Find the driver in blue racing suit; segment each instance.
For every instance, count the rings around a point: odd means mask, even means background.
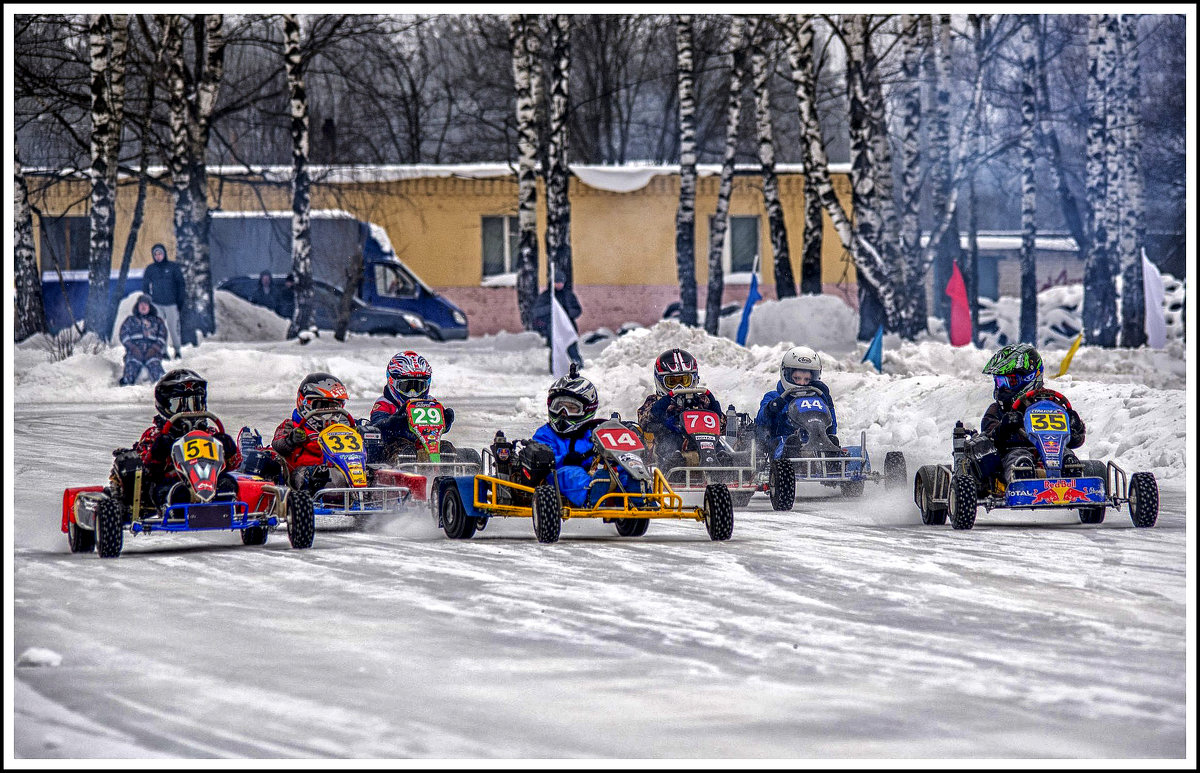
[[[778,452],[784,440],[794,432],[795,428],[789,423],[786,412],[791,396],[803,387],[809,387],[818,390],[829,409],[831,421],[827,433],[831,442],[838,447],[836,411],[828,388],[820,379],[822,365],[819,355],[809,347],[800,346],[789,349],[783,356],[780,368],[780,379],[775,389],[766,393],[761,400],[759,411],[755,419],[756,430],[759,434],[759,441],[766,447]]]
[[[597,390],[589,380],[578,375],[573,365],[570,374],[559,379],[550,388],[547,400],[549,421],[534,432],[531,442],[543,444],[553,450],[556,480],[561,494],[572,506],[594,505],[601,495],[608,492],[608,474],[603,468],[595,472],[599,450],[593,437],[593,428],[599,423],[594,417],[599,404]],[[630,484],[626,471],[622,470],[617,474],[621,485],[627,489]],[[592,485],[596,481],[605,481],[603,485]]]

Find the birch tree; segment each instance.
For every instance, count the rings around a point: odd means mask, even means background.
[[[696,159],[695,136],[695,108],[692,18],[688,15],[677,15],[676,20],[677,86],[679,97],[680,157],[680,195],[676,221],[676,252],[677,274],[680,287],[681,311],[680,322],[685,325],[697,326],[694,236],[695,226]]]
[[[1117,102],[1122,111],[1121,176],[1121,225],[1119,251],[1122,276],[1121,311],[1121,344],[1126,347],[1137,347],[1146,343],[1145,320],[1145,302],[1142,269],[1142,250],[1145,240],[1143,186],[1141,156],[1141,95],[1137,32],[1138,15],[1124,14],[1119,17],[1119,72]]]
[[[804,189],[805,217],[802,246],[800,293],[805,294],[820,294],[823,289],[821,255],[823,247],[823,208],[818,187],[814,177],[809,171],[810,150],[803,148],[802,155],[805,165]],[[803,99],[810,104],[816,104],[812,19],[810,15],[797,15],[794,20],[782,14],[778,19],[779,26],[788,36],[787,50],[797,96],[802,88],[805,92]],[[802,146],[807,142],[802,131],[801,142]]]
[[[769,27],[759,23],[759,17],[752,17],[749,32],[752,45],[751,64],[755,102],[757,145],[763,185],[764,206],[767,212],[770,238],[774,257],[774,277],[777,298],[792,297],[796,295],[794,275],[792,271],[783,208],[780,200],[778,179],[775,170],[775,152],[768,84],[771,71],[767,63],[768,48],[770,44]]]
[[[85,314],[85,328],[107,340],[111,333],[108,315],[108,297],[116,216],[116,192],[118,157],[124,110],[124,82],[128,36],[128,15],[93,14],[90,22],[91,84],[92,106],[91,163],[90,171],[91,191],[88,299]]]
[[[301,55],[299,18],[294,14],[283,14],[284,55],[290,107],[292,150],[292,269],[295,280],[295,311],[287,332],[289,339],[315,327],[310,211],[311,185],[308,170],[309,134],[307,93],[305,88],[303,60]]]
[[[532,307],[538,293],[538,258],[536,208],[537,188],[537,152],[539,139],[536,122],[535,97],[533,78],[537,36],[531,34],[528,16],[513,13],[509,18],[509,37],[512,50],[512,64],[516,95],[516,116],[518,159],[518,212],[519,234],[516,284],[518,309],[523,327],[528,330],[533,328]]]
[[[176,254],[185,278],[187,301],[181,312],[181,333],[184,343],[196,343],[196,329],[210,333],[214,331],[212,278],[208,244],[208,215],[206,158],[212,119],[224,66],[224,41],[221,15],[203,15],[187,18],[172,14],[167,19],[166,50],[171,146],[168,162],[171,171],[175,205]],[[185,21],[191,27],[194,41],[195,71],[188,69],[184,56]]]
[[[1037,16],[1039,32],[1036,36],[1038,49],[1037,91],[1039,120],[1038,127],[1041,141],[1065,223],[1076,244],[1080,255],[1087,255],[1090,251],[1090,236],[1081,213],[1081,208],[1069,184],[1064,157],[1057,131],[1050,120],[1051,112],[1047,72],[1048,66],[1045,45],[1046,37],[1045,16]]]
[[[556,281],[562,281],[567,289],[573,288],[573,265],[570,238],[570,217],[568,145],[569,91],[571,63],[570,30],[570,16],[556,13],[550,20],[551,64],[549,99],[548,167],[545,171],[547,204],[546,252],[548,267],[553,260]]]
[[[732,190],[736,155],[746,54],[744,36],[746,21],[745,16],[734,16],[729,41],[731,56],[731,70],[726,111],[726,135],[716,208],[711,220],[708,260],[708,284],[706,302],[705,331],[717,336],[719,328],[719,310],[722,304],[724,283],[723,270],[723,256],[728,224],[728,214]]]
[[[907,298],[913,322],[923,329],[927,313],[925,273],[921,264],[920,224],[921,174],[922,155],[921,148],[921,78],[920,67],[922,52],[928,45],[927,28],[928,16],[906,14],[902,18],[901,42],[903,83],[900,87],[900,128],[899,145],[901,154],[899,199],[900,211],[900,249],[906,264]]]
[[[933,58],[933,86],[934,106],[932,111],[931,155],[932,166],[930,178],[931,196],[931,207],[934,213],[956,212],[956,208],[948,207],[952,193],[952,174],[950,116],[951,60],[952,52],[950,14],[941,14],[937,16],[935,52]],[[936,244],[935,277],[949,277],[952,263],[961,252],[956,214],[951,214],[950,224],[939,236]],[[949,303],[943,287],[934,287],[934,307],[940,316],[949,322]]]
[[[1109,204],[1110,188],[1110,172],[1116,169],[1109,162],[1111,134],[1116,127],[1116,105],[1110,105],[1107,100],[1111,93],[1110,84],[1115,63],[1116,29],[1113,15],[1091,15],[1089,23],[1088,58],[1088,98],[1089,122],[1087,136],[1087,196],[1089,207],[1091,242],[1084,269],[1083,327],[1085,343],[1109,347],[1116,346],[1118,323],[1115,311],[1116,302],[1114,253],[1116,246],[1116,235]]]
[[[27,187],[21,164],[19,146],[14,142],[14,257],[15,301],[15,341],[19,343],[34,334],[46,332],[46,325],[40,274],[37,264],[32,217]]]
[[[1020,254],[1021,277],[1019,337],[1021,342],[1037,345],[1037,292],[1035,247],[1036,231],[1036,141],[1035,132],[1036,122],[1035,89],[1037,53],[1033,19],[1027,16],[1022,29],[1020,44],[1021,79],[1020,88],[1021,132],[1020,148],[1022,191],[1021,200],[1021,218],[1022,232]]]

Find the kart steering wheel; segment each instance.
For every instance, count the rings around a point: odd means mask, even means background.
[[[1066,410],[1072,410],[1069,402],[1065,396],[1054,390],[1043,388],[1029,391],[1019,396],[1013,401],[1013,410],[1023,411],[1030,405],[1041,400],[1047,400],[1057,403]]]
[[[333,416],[344,417],[345,421],[344,423],[352,427],[355,427],[354,421],[348,412],[344,408],[336,407],[314,409],[306,413],[302,414],[302,424],[309,426],[313,429],[319,431],[320,428],[312,426],[309,422],[310,418],[323,416]]]
[[[212,421],[216,426],[217,430],[221,433],[225,432],[223,425],[219,418],[214,414],[208,411],[183,411],[173,415],[168,419],[163,428],[164,433],[176,425],[176,422],[180,420],[187,420],[184,430],[186,432],[195,429],[200,419],[207,419]]]

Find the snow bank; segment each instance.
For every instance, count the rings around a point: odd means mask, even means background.
[[[29,647],[17,659],[17,667],[57,667],[61,664],[63,659],[61,654],[49,649],[34,647]]]
[[[616,411],[629,419],[653,388],[651,365],[658,353],[679,346],[698,357],[702,380],[725,405],[756,414],[762,395],[776,385],[781,354],[794,344],[810,345],[822,355],[825,380],[834,395],[843,442],[855,441],[865,429],[869,451],[903,450],[912,472],[918,464],[947,460],[952,429],[957,419],[974,428],[991,400],[991,381],[980,373],[992,350],[950,347],[934,333],[916,343],[885,335],[882,374],[861,361],[866,345],[853,340],[857,322],[852,311],[835,297],[821,296],[761,302],[753,314],[749,348],[671,320],[581,347],[587,364],[582,372],[598,386],[601,416]],[[216,310],[224,338],[243,337],[238,341],[209,338],[168,364],[193,368],[208,378],[213,407],[248,400],[279,401],[281,414],[293,403],[296,385],[311,371],[331,371],[345,382],[357,416],[381,393],[387,360],[398,351],[413,348],[427,357],[433,368],[432,394],[452,406],[479,398],[500,399],[503,410],[479,418],[500,428],[532,425],[544,420],[546,391],[551,383],[546,347],[535,333],[504,333],[439,344],[422,338],[381,338],[353,334],[340,344],[327,333],[307,345],[282,340],[279,317],[220,291]],[[1186,346],[1176,338],[1164,350],[1079,348],[1068,375],[1053,379],[1067,348],[1061,344],[1042,347],[1050,387],[1064,391],[1088,425],[1087,456],[1114,460],[1129,470],[1150,470],[1167,479],[1186,472]],[[122,359],[121,347],[81,348],[75,355],[57,363],[36,337],[14,347],[14,378],[18,403],[151,404],[151,384],[117,387]],[[734,334],[737,319],[722,319],[722,333]]]

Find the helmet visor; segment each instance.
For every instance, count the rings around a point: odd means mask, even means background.
[[[310,411],[316,410],[337,409],[343,408],[344,403],[339,400],[331,398],[312,398],[307,401],[307,406]]]
[[[805,385],[818,378],[819,373],[810,369],[798,368],[785,368],[783,372],[784,379],[786,383]]]
[[[580,399],[570,395],[559,395],[551,400],[549,406],[549,412],[552,416],[573,419],[583,418],[586,414],[586,407]]]
[[[998,389],[1014,389],[1021,385],[1023,379],[1019,376],[1015,374],[1007,375],[995,375],[994,378],[995,387]]]
[[[396,394],[406,397],[412,397],[423,396],[427,393],[430,380],[428,376],[417,377],[399,378],[389,377],[389,385]]]
[[[669,389],[686,388],[694,386],[694,374],[690,373],[683,373],[679,374],[671,374],[664,376],[662,380],[665,387]]]
[[[192,391],[179,395],[170,397],[167,402],[169,410],[172,415],[183,412],[202,411],[206,410],[205,401],[205,397],[203,391]]]

